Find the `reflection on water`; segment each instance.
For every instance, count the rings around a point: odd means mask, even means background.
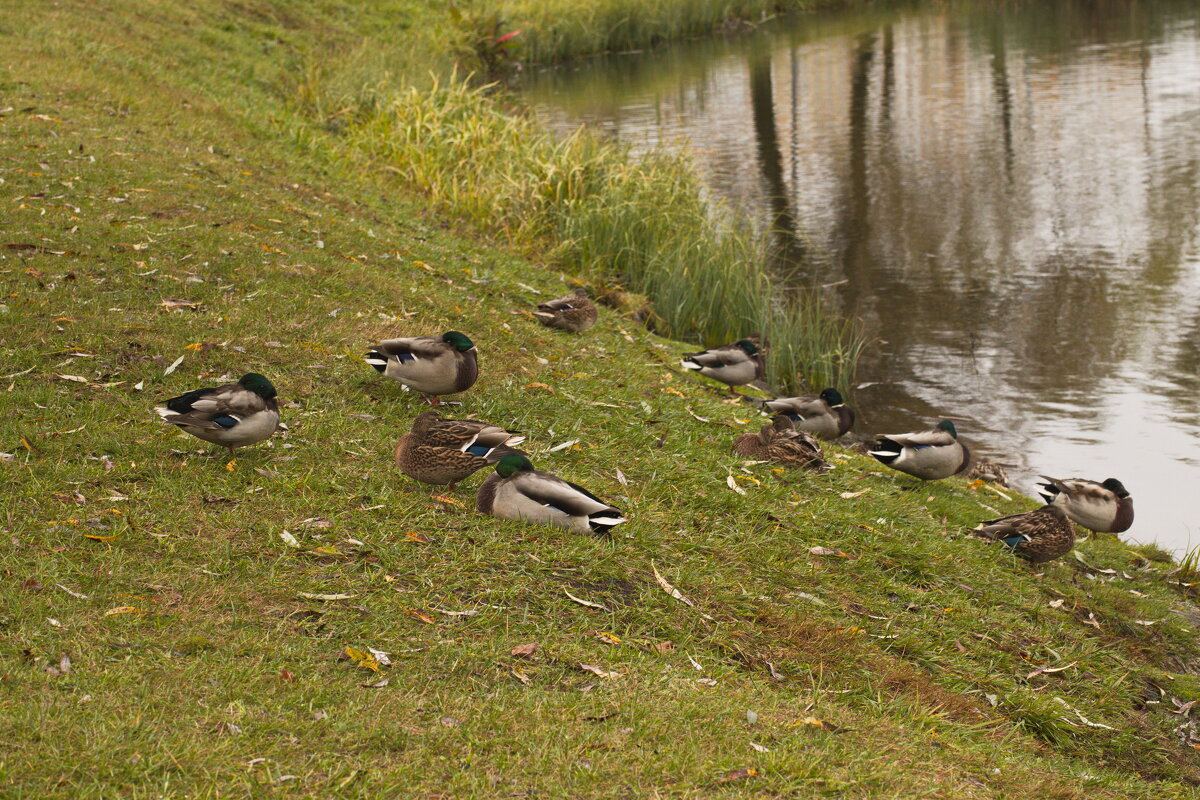
[[[528,91],[547,124],[566,130],[586,121],[638,149],[685,142],[716,192],[776,229],[775,238],[797,281],[834,285],[826,291],[847,312],[861,317],[883,342],[863,361],[857,397],[870,431],[904,431],[944,415],[961,417],[964,439],[1009,466],[1016,487],[1031,495],[1036,474],[1120,478],[1136,497],[1137,519],[1127,537],[1179,549],[1200,543],[1200,435],[1200,4],[1098,1],[962,10],[944,6],[805,17],[732,41],[708,41],[531,76]]]

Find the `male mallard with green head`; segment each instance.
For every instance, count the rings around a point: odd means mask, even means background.
[[[440,396],[463,392],[474,384],[478,376],[477,350],[472,341],[461,332],[449,331],[439,338],[429,337],[414,337],[385,340],[368,351],[364,360],[382,374],[426,396],[431,405],[438,405]]]
[[[1071,520],[1092,531],[1114,533],[1124,532],[1131,527],[1134,516],[1132,496],[1118,479],[1112,478],[1099,482],[1077,478],[1062,480],[1041,476],[1046,482],[1037,490],[1046,503],[1062,508]]]
[[[733,453],[761,461],[769,461],[790,467],[821,471],[829,469],[830,465],[823,458],[823,452],[817,440],[808,432],[798,431],[786,415],[781,414],[774,417],[772,424],[764,425],[758,433],[747,433],[736,438],[732,447]]]
[[[825,388],[819,395],[806,395],[768,400],[761,403],[761,407],[775,414],[786,414],[798,430],[806,431],[822,439],[833,440],[848,432],[853,427],[855,420],[855,411],[846,405],[841,394],[835,387]]]
[[[238,382],[217,387],[193,390],[168,400],[165,408],[155,408],[165,421],[203,440],[226,447],[231,458],[235,448],[260,442],[270,437],[278,427],[280,417],[276,389],[268,379],[257,373],[246,373]]]
[[[571,294],[538,305],[537,310],[533,314],[544,326],[579,333],[591,327],[598,319],[597,309],[589,298],[586,288],[580,287]]]
[[[581,487],[549,473],[535,470],[527,457],[517,452],[502,457],[496,465],[494,474],[488,477],[478,490],[476,505],[478,511],[498,517],[560,527],[585,533],[603,533],[626,521],[620,512]]]
[[[439,485],[448,484],[452,491],[455,484],[483,467],[497,462],[507,454],[524,454],[512,448],[526,438],[480,420],[464,420],[444,419],[435,410],[428,410],[417,416],[410,431],[401,437],[394,450],[394,458],[401,471],[408,476],[424,483]]]
[[[764,362],[761,352],[752,340],[745,338],[734,343],[696,353],[682,355],[681,365],[688,370],[695,371],[726,384],[734,395],[738,394],[733,387],[748,384],[763,377],[764,371]]]
[[[1046,505],[1037,510],[983,522],[973,531],[975,536],[988,540],[1002,542],[1017,555],[1033,563],[1041,563],[1060,557],[1071,551],[1075,541],[1074,527],[1061,507],[1054,505]]]
[[[958,440],[958,434],[953,422],[944,419],[933,429],[917,432],[879,437],[869,453],[883,464],[904,473],[925,481],[942,479],[966,470],[970,463],[970,450]]]

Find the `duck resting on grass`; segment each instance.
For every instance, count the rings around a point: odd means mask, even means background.
[[[495,472],[484,481],[477,493],[476,507],[478,511],[498,517],[560,527],[584,533],[604,533],[627,520],[620,512],[581,487],[549,473],[535,470],[527,457],[519,453],[511,453],[503,456],[496,465]]]
[[[1039,476],[1047,483],[1039,484],[1038,492],[1047,504],[1061,507],[1069,518],[1083,527],[1096,532],[1120,533],[1129,529],[1133,522],[1134,513],[1132,497],[1120,481],[1112,477],[1101,482],[1077,478],[1060,480],[1044,476]]]
[[[571,294],[538,305],[537,310],[532,314],[545,326],[575,333],[579,333],[591,327],[598,319],[597,309],[588,297],[587,289],[580,287]]]
[[[226,447],[232,459],[234,448],[257,443],[270,437],[278,427],[280,417],[276,389],[268,379],[257,373],[246,373],[238,382],[217,387],[193,390],[168,400],[165,408],[155,408],[165,421],[202,440]]]
[[[935,428],[924,431],[879,437],[869,453],[886,466],[925,481],[942,479],[966,470],[970,463],[970,450],[958,440],[958,433],[952,421],[942,420]]]
[[[749,339],[741,339],[734,343],[696,353],[682,355],[681,365],[688,370],[697,371],[701,374],[726,384],[732,394],[739,395],[733,387],[748,384],[763,377],[764,371],[764,362],[758,347]]]
[[[1060,506],[1048,504],[1037,510],[983,522],[973,531],[975,536],[992,541],[1002,542],[1018,556],[1034,563],[1042,563],[1060,557],[1071,551],[1075,542],[1074,527]]]
[[[456,483],[487,465],[495,463],[508,454],[525,455],[512,447],[524,441],[525,437],[479,420],[444,419],[435,410],[428,410],[417,416],[413,422],[411,431],[400,438],[394,450],[395,462],[404,474],[423,483],[438,485],[448,484],[452,492]]]
[[[824,460],[820,445],[811,434],[797,430],[787,416],[781,414],[774,417],[772,424],[764,425],[759,433],[743,434],[735,439],[732,449],[734,453],[760,461],[769,461],[790,467],[821,471],[829,469],[830,465]]]
[[[819,395],[806,395],[763,401],[759,406],[775,414],[784,414],[794,423],[797,430],[806,431],[821,439],[832,440],[846,433],[853,427],[855,420],[855,413],[852,408],[846,405],[839,391],[835,388],[825,388]]]
[[[364,360],[382,374],[399,382],[408,388],[424,394],[431,405],[438,405],[440,396],[463,392],[474,384],[478,376],[477,350],[472,341],[461,332],[449,331],[439,337],[417,337],[389,339],[370,349]]]

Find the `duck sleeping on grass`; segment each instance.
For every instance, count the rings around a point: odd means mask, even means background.
[[[821,471],[829,469],[830,465],[824,460],[820,445],[810,433],[796,430],[792,422],[787,416],[781,414],[774,417],[772,424],[764,425],[758,434],[744,434],[735,439],[732,449],[734,453],[760,461],[769,461],[790,467]]]
[[[535,470],[525,454],[511,453],[502,457],[496,465],[494,474],[488,477],[478,490],[476,505],[478,511],[498,517],[560,527],[584,533],[604,533],[627,520],[620,512],[581,487],[549,473]]]
[[[833,440],[848,432],[853,427],[855,420],[855,411],[845,404],[841,394],[836,388],[825,388],[819,395],[806,395],[763,401],[760,407],[775,414],[785,414],[794,423],[797,430],[806,431],[821,439]]]
[[[571,294],[538,305],[538,310],[533,313],[540,323],[549,327],[577,333],[587,330],[599,319],[597,309],[588,297],[587,289],[580,287]]]
[[[970,450],[958,440],[958,433],[952,421],[942,420],[935,428],[924,431],[879,437],[869,453],[886,466],[925,481],[942,479],[966,470],[970,463]]]
[[[1046,483],[1040,485],[1038,491],[1047,504],[1061,507],[1069,518],[1087,529],[1098,532],[1119,533],[1128,530],[1132,525],[1134,514],[1132,497],[1121,482],[1113,477],[1100,482],[1077,478],[1062,480],[1041,476]]]
[[[268,379],[257,373],[246,373],[238,382],[217,387],[193,390],[168,400],[165,408],[155,408],[165,421],[200,439],[226,447],[231,458],[235,448],[257,443],[270,437],[278,427],[280,417],[276,389]]]
[[[992,541],[999,541],[1011,549],[1016,555],[1034,563],[1042,563],[1062,556],[1071,551],[1075,542],[1074,527],[1061,507],[1054,505],[1046,505],[1036,510],[983,522],[973,531],[975,536]]]
[[[428,410],[417,416],[410,431],[401,437],[394,450],[395,461],[404,474],[421,482],[436,485],[448,484],[452,491],[455,484],[487,465],[495,463],[508,454],[525,455],[512,447],[524,441],[525,437],[479,420],[444,419],[435,410]]]
[[[424,394],[431,405],[438,405],[440,396],[463,392],[474,384],[478,376],[477,350],[472,341],[461,332],[449,331],[439,337],[417,337],[389,339],[370,349],[364,360],[382,374],[399,382],[408,388]]]
[[[732,394],[738,394],[732,387],[748,384],[763,377],[764,371],[764,362],[762,356],[754,342],[749,339],[741,339],[735,343],[690,354],[684,354],[680,363],[685,369],[697,372],[726,384]]]

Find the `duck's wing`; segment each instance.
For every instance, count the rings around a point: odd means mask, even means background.
[[[218,387],[194,390],[167,401],[167,413],[162,416],[168,423],[203,429],[231,429],[247,417],[260,412],[277,409],[276,400],[265,400],[258,394],[235,383]]]

